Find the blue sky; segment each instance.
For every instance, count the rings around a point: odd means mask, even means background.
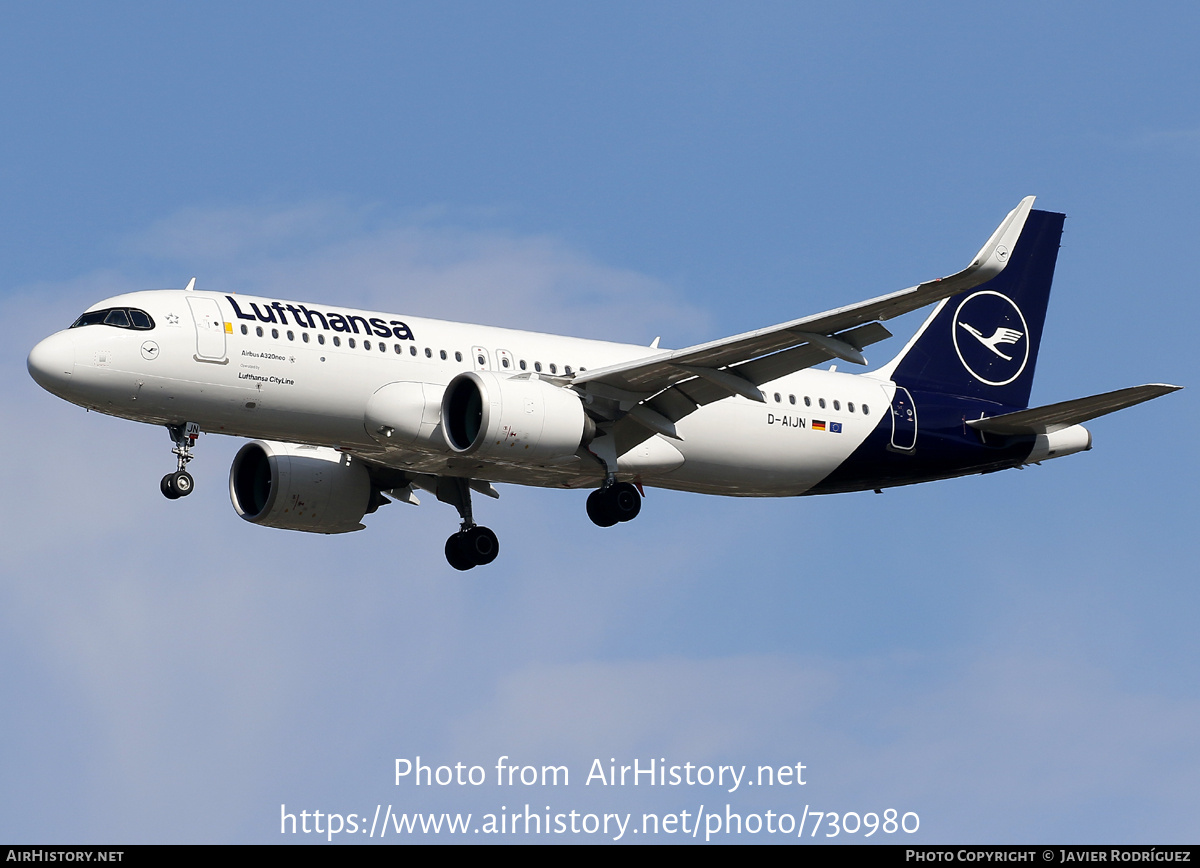
[[[279,807],[347,813],[375,809],[490,812],[515,803],[583,811],[694,811],[700,801],[744,811],[917,811],[922,826],[911,842],[1163,842],[1196,840],[1200,715],[1193,374],[1200,98],[1195,58],[1200,13],[1186,4],[1117,5],[625,4],[93,4],[0,7],[0,294],[6,309],[0,569],[0,841],[279,842]],[[510,488],[482,507],[503,548],[491,569],[453,574],[440,552],[456,516],[437,502],[384,508],[358,534],[323,538],[248,526],[231,511],[223,481],[239,441],[205,436],[196,462],[197,494],[168,505],[156,489],[172,458],[164,432],[84,412],[39,390],[24,371],[28,348],[97,299],[122,291],[199,281],[201,286],[639,342],[681,346],[893,291],[961,268],[1007,211],[1027,193],[1068,216],[1033,399],[1045,403],[1145,382],[1175,382],[1189,389],[1092,424],[1094,451],[1026,470],[869,495],[755,501],[651,491],[639,520],[604,533],[586,521],[581,494]],[[804,790],[602,789],[582,783],[593,758],[719,764],[806,764]],[[568,764],[573,784],[558,791],[395,787],[393,760],[418,755],[430,762]],[[899,349],[897,339],[867,354],[877,364]]]

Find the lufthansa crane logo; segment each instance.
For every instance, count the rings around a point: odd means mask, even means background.
[[[1027,324],[1021,311],[1011,299],[1001,293],[991,290],[983,290],[968,296],[959,306],[952,321],[952,338],[958,357],[968,372],[982,383],[993,386],[1004,386],[1016,380],[1022,373],[1028,361],[1030,346]]]
[[[980,332],[969,324],[959,321],[960,325],[979,340],[982,344],[1001,358],[1011,362],[1012,357],[1003,353],[998,347],[999,344],[1015,344],[1019,342],[1023,335],[1020,331],[1003,327],[998,327],[991,337],[986,337]]]

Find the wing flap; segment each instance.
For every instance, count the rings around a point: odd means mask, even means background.
[[[970,427],[988,433],[1010,436],[1017,435],[1048,434],[1164,395],[1182,388],[1178,386],[1163,384],[1148,384],[1096,395],[967,422]]]
[[[737,394],[765,403],[765,399],[758,387],[795,371],[821,364],[836,357],[826,349],[813,343],[809,343],[724,369],[718,370],[690,367],[686,369],[697,377],[674,385],[650,399],[648,403],[660,413],[675,422],[702,406]],[[879,323],[871,323],[838,335],[841,340],[859,349],[890,337],[890,332]]]

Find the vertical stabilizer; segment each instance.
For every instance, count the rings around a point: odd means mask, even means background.
[[[1028,404],[1065,215],[1058,213],[1032,210],[1004,270],[985,284],[942,301],[900,355],[880,372],[908,389],[983,399],[1011,407],[1026,408]]]

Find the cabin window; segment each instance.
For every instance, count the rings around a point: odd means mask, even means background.
[[[522,360],[519,361],[519,366],[522,371],[526,370],[527,369],[527,365],[526,361],[522,359]]]
[[[426,358],[432,358],[432,352],[431,348],[426,347],[424,351]]]
[[[310,336],[308,332],[302,332],[302,339],[304,343],[308,343],[310,340]]]
[[[506,357],[501,357],[501,363],[502,367],[506,369],[510,367],[510,360]]]
[[[821,409],[824,409],[826,406],[826,402],[824,398],[819,398],[818,400],[818,404]]]
[[[264,334],[263,329],[261,326],[257,326],[256,329],[256,333],[258,337],[263,337]]]
[[[573,371],[571,365],[565,365],[564,368],[564,374],[567,376],[573,376]]]
[[[795,405],[796,403],[796,396],[793,394],[789,394],[789,400],[790,404]]]
[[[286,333],[287,338],[290,342],[294,340],[294,333],[292,330],[288,330]]]
[[[833,409],[839,411],[841,410],[840,401],[838,400],[834,400],[833,403]]]
[[[551,363],[549,366],[550,374],[557,374],[557,366],[555,363]]]
[[[811,398],[808,396],[804,396],[804,405],[807,407],[811,407]]]
[[[325,337],[323,333],[318,333],[317,338],[318,344],[323,345],[325,344]]]
[[[461,363],[463,359],[462,355],[460,351],[456,351],[455,354],[455,359],[456,361]]]
[[[244,324],[240,325],[240,330],[243,335],[248,335],[248,327]]]
[[[348,340],[348,348],[356,348],[356,342],[355,338],[351,337]]]
[[[332,338],[333,345],[336,347],[340,347],[340,337],[335,334]]]
[[[540,373],[542,370],[542,366],[540,361],[535,361],[534,366],[535,371]]]
[[[863,415],[869,415],[869,409],[868,405],[864,404],[862,406],[862,411]]]
[[[274,328],[271,329],[272,338],[277,340],[279,337],[279,333],[278,329]]]
[[[410,355],[415,356],[417,355],[417,349],[415,345],[411,345],[410,348]]]
[[[855,412],[855,407],[853,402],[848,402],[847,406],[848,412],[853,413]]]
[[[448,355],[446,351],[445,350],[441,350],[439,356],[440,354],[440,359],[444,361],[448,359]]]
[[[372,343],[368,340],[364,340],[363,345],[364,350],[368,350],[368,351],[372,349]],[[350,344],[353,346],[353,343]],[[353,339],[350,340],[353,341]]]

